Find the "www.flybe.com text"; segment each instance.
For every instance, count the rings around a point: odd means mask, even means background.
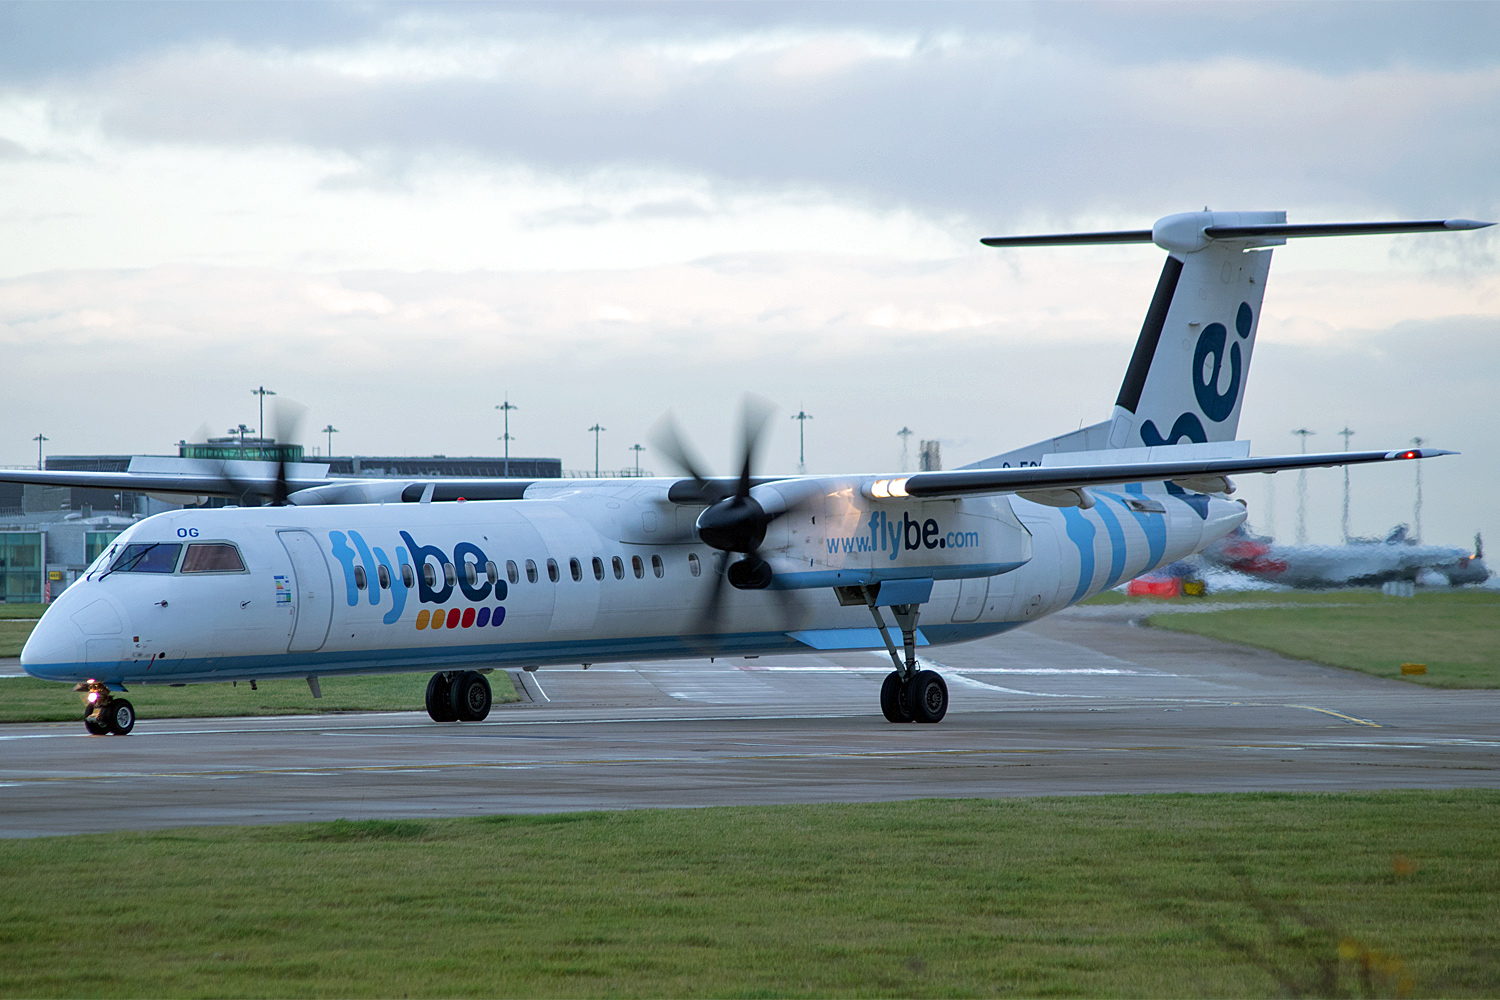
[[[896,559],[900,552],[925,549],[972,548],[980,546],[979,533],[975,531],[943,531],[935,519],[916,520],[904,511],[900,520],[893,520],[883,511],[874,511],[867,522],[868,532],[849,536],[836,536],[827,538],[828,554],[865,554],[885,552],[890,560]]]

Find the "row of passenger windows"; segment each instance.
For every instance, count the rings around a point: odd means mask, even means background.
[[[601,557],[592,557],[590,568],[595,581],[604,581],[608,570],[616,580],[626,580],[626,562],[621,556],[612,556],[608,566]],[[479,586],[481,574],[493,586],[500,578],[498,565],[492,561],[480,565],[466,561],[463,570],[467,584],[471,587]],[[635,579],[645,579],[647,561],[637,554],[629,558],[629,571]],[[515,560],[505,562],[505,578],[511,585],[520,584],[522,570]],[[424,581],[429,588],[436,588],[438,571],[430,560],[421,566]],[[665,562],[659,554],[649,556],[650,571],[656,579],[664,578],[666,571]],[[584,565],[577,557],[568,560],[568,572],[574,582],[582,582],[584,578]],[[538,564],[531,558],[523,561],[527,583],[537,583],[541,579]],[[545,562],[547,578],[554,583],[561,582],[562,571],[557,560],[549,558]],[[403,585],[408,589],[416,586],[415,570],[408,564],[402,563],[399,568]],[[383,564],[377,567],[377,581],[381,589],[388,589],[392,586],[391,570]],[[458,570],[453,564],[445,562],[442,567],[443,583],[448,586],[456,585]],[[689,572],[694,577],[701,576],[702,562],[696,553],[688,553],[686,560]],[[369,583],[365,567],[356,565],[354,572],[356,585],[359,590],[365,590]]]

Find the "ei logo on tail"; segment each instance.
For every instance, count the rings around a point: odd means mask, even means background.
[[[1244,368],[1241,340],[1247,340],[1253,326],[1254,313],[1247,302],[1240,302],[1235,321],[1237,339],[1230,342],[1226,327],[1220,322],[1211,323],[1200,333],[1194,352],[1190,375],[1196,400],[1203,416],[1214,423],[1221,423],[1230,417],[1239,398]],[[1204,444],[1208,439],[1204,425],[1197,414],[1185,411],[1175,419],[1167,435],[1163,436],[1152,420],[1148,419],[1141,424],[1140,436],[1144,444],[1151,447],[1176,444],[1184,440]],[[1223,393],[1217,391],[1227,356],[1230,373],[1228,386]]]

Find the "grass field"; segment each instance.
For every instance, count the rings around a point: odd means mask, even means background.
[[[1256,592],[1212,596],[1209,600],[1268,606],[1189,614],[1156,614],[1147,620],[1154,627],[1259,647],[1292,657],[1437,687],[1454,688],[1500,688],[1500,592],[1472,590],[1419,592],[1414,598],[1385,597],[1377,591],[1345,590],[1328,592]],[[1403,662],[1426,663],[1427,674],[1402,676],[1400,668]],[[1146,602],[1143,607],[1161,607],[1160,602]],[[1185,604],[1196,599],[1180,599],[1172,604]]]
[[[420,710],[424,708],[425,691],[430,673],[357,677],[325,677],[320,679],[322,698],[314,700],[304,679],[260,681],[255,692],[244,681],[235,686],[225,683],[192,685],[180,688],[157,686],[131,686],[127,696],[142,718],[243,716],[353,711]],[[83,719],[82,702],[68,685],[25,677],[0,677],[0,722],[58,721]],[[520,700],[508,673],[498,670],[487,675],[496,704]]]
[[[762,996],[1495,996],[1500,984],[1500,791],[1138,796],[642,811],[434,821],[356,821],[257,828],[210,828],[0,842],[0,994],[11,996]]]

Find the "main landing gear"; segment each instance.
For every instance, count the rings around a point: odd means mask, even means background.
[[[93,680],[76,685],[74,690],[85,694],[85,710],[84,725],[87,732],[92,735],[128,735],[134,728],[136,717],[132,704],[127,699],[114,697],[106,685]]]
[[[490,686],[483,674],[475,671],[452,671],[433,674],[426,689],[426,709],[432,720],[440,722],[467,721],[483,721],[490,712],[492,697]]]
[[[944,679],[935,671],[917,668],[915,652],[915,635],[920,609],[920,604],[891,605],[891,610],[902,633],[903,651],[897,650],[876,601],[873,588],[863,587],[864,596],[896,669],[886,676],[881,688],[880,701],[882,712],[888,721],[894,723],[937,723],[945,716],[948,706],[948,691]]]

